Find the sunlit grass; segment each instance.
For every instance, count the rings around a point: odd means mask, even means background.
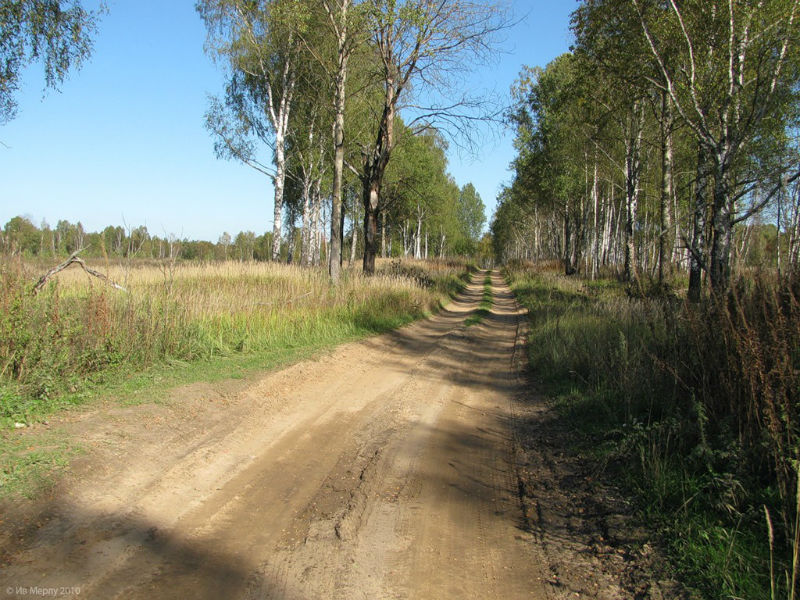
[[[273,263],[140,264],[134,263],[91,265],[127,289],[123,293],[74,267],[61,273],[36,296],[31,291],[37,275],[18,261],[6,260],[0,269],[0,425],[11,426],[33,420],[65,404],[84,402],[90,389],[121,372],[131,373],[170,361],[197,361],[242,354],[284,354],[286,349],[320,347],[392,329],[430,313],[463,286],[466,264],[440,261],[391,263],[384,260],[376,276],[366,277],[356,270],[345,270],[339,285],[331,285],[325,269],[309,269]]]

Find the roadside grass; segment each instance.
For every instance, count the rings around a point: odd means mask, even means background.
[[[345,271],[339,286],[330,285],[325,269],[306,269],[272,263],[245,263],[179,264],[169,271],[156,265],[104,266],[108,276],[128,288],[127,294],[97,284],[79,271],[65,271],[36,296],[30,291],[37,276],[17,261],[0,262],[0,496],[28,495],[67,463],[75,449],[57,434],[45,432],[37,443],[22,447],[27,431],[19,428],[41,422],[55,412],[104,398],[123,404],[160,401],[172,387],[195,381],[211,381],[240,377],[301,360],[339,344],[391,330],[432,313],[467,286],[470,271],[466,263],[439,261],[380,262],[378,275],[366,278],[357,271]]]
[[[490,314],[493,303],[493,298],[491,272],[490,271],[485,275],[482,299],[477,309],[465,319],[465,326],[468,327],[480,323],[484,318]]]
[[[14,431],[0,431],[0,499],[11,495],[27,498],[32,498],[53,486],[55,481],[53,475],[66,468],[71,458],[80,453],[80,448],[76,443],[72,442],[60,431],[48,432],[37,434],[33,440],[29,436],[13,435]]]
[[[797,528],[800,374],[800,285],[763,281],[739,281],[726,299],[691,305],[671,295],[634,299],[617,280],[586,281],[531,266],[516,266],[505,271],[515,295],[528,310],[531,324],[528,342],[529,361],[541,391],[553,401],[559,414],[575,431],[576,450],[595,462],[606,475],[637,498],[643,520],[659,532],[679,578],[704,598],[791,598]]]

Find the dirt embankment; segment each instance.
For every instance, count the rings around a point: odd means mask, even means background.
[[[15,597],[32,588],[88,598],[264,598],[287,599],[336,598],[676,598],[675,589],[648,577],[646,534],[631,527],[627,506],[565,453],[567,432],[548,427],[547,409],[530,393],[521,376],[523,317],[506,285],[494,274],[494,309],[480,324],[465,328],[464,321],[481,300],[483,277],[480,273],[464,295],[437,316],[390,334],[341,347],[321,359],[303,362],[248,384],[195,385],[175,391],[173,403],[101,410],[63,417],[63,425],[87,447],[53,497],[34,507],[6,506],[0,545],[0,597]]]

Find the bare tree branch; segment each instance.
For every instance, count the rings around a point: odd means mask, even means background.
[[[86,249],[85,247],[79,249],[70,255],[68,259],[44,273],[33,287],[33,293],[36,294],[41,290],[50,278],[67,268],[72,264],[78,264],[88,274],[100,279],[108,285],[114,288],[127,293],[127,290],[122,286],[118,284],[105,275],[87,266],[83,260],[77,255]]]

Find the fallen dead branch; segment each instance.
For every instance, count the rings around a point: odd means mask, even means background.
[[[74,263],[80,265],[85,272],[90,275],[96,277],[105,282],[109,286],[127,293],[127,289],[118,284],[103,274],[87,266],[85,262],[77,255],[86,248],[81,248],[70,255],[68,259],[47,271],[37,282],[33,288],[33,293],[37,294],[50,278],[67,268]]]

